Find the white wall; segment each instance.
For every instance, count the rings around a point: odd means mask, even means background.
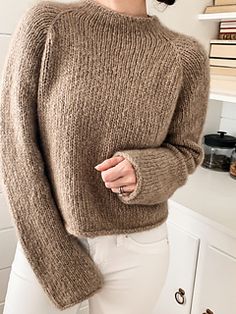
[[[164,12],[159,11],[164,7],[159,5],[155,12],[165,24],[174,29],[194,36],[200,40],[208,50],[209,46],[209,39],[216,37],[218,24],[215,22],[198,21],[197,14],[202,13],[205,6],[213,2],[208,0],[203,1],[178,0],[174,6],[167,7]],[[11,264],[14,256],[16,242],[16,238],[13,226],[10,217],[8,207],[1,191],[0,192],[0,278],[0,314],[2,313],[3,304],[7,287]],[[18,1],[14,0],[0,1],[0,75],[2,69],[8,47],[10,36],[14,29],[18,20],[25,9],[36,1],[30,0],[24,0]],[[222,112],[222,103],[217,101],[210,101],[205,128],[205,133],[216,132],[220,127],[232,134],[236,135],[236,104],[224,103]],[[148,2],[148,8],[153,14],[155,6],[153,5],[153,1]]]

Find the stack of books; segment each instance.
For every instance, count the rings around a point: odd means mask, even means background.
[[[231,20],[225,20],[220,22],[219,25],[218,39],[212,40],[210,42],[209,58],[210,60],[211,82],[211,92],[215,92],[219,93],[232,95],[236,95],[236,18]],[[236,15],[236,0],[214,0],[214,5],[206,7],[204,13],[216,13],[235,12]]]
[[[218,38],[221,39],[232,40],[236,40],[236,19],[234,20],[221,21],[219,25],[219,31]]]

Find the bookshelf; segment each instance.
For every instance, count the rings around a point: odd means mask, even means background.
[[[233,95],[226,94],[213,92],[210,92],[209,99],[221,101],[228,102],[236,103],[236,94],[235,96]]]
[[[208,13],[198,14],[198,19],[200,20],[213,21],[217,22],[230,20],[235,19],[236,19],[236,12],[225,12],[223,13]],[[209,99],[211,99],[221,101],[236,103],[236,90],[234,95],[220,92],[210,91]],[[226,42],[227,42],[227,40],[213,39],[209,41],[211,42],[209,43]],[[236,41],[234,40],[229,41],[232,43],[235,43]]]
[[[236,44],[236,40],[232,40],[231,38],[231,40],[221,39],[213,39],[209,41],[211,42],[209,43],[223,43],[227,44],[228,43],[232,44]]]
[[[227,20],[236,19],[236,12],[227,12],[223,13],[208,13],[198,14],[198,19],[201,20],[211,20],[220,21]]]

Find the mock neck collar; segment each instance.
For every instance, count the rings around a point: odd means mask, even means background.
[[[121,12],[116,11],[102,4],[96,0],[80,0],[80,11],[82,8],[84,14],[90,21],[95,23],[97,27],[102,26],[111,26],[119,29],[120,28],[127,31],[138,31],[143,32],[141,31],[147,32],[149,31],[157,35],[163,30],[163,26],[157,15],[139,16],[131,15]]]

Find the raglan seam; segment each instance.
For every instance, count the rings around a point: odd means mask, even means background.
[[[179,61],[181,63],[182,73],[182,82],[181,89],[184,83],[184,71],[183,58],[181,57],[181,53],[180,53],[176,43],[176,40],[181,39],[181,36],[185,35],[183,34],[178,34],[178,36],[171,42],[178,55]],[[201,55],[203,47],[198,41],[196,41],[198,40],[190,36],[186,35],[188,40],[190,40],[199,47],[199,52]],[[195,48],[194,51],[196,51],[197,52]],[[191,59],[191,56],[190,57]]]
[[[180,53],[175,43],[174,42],[174,41],[182,36],[178,35],[174,40],[170,40],[170,43],[173,47],[176,52],[176,53],[178,60],[179,67],[181,68],[181,76],[182,80],[181,87],[182,88],[184,76],[183,61],[180,55]]]

